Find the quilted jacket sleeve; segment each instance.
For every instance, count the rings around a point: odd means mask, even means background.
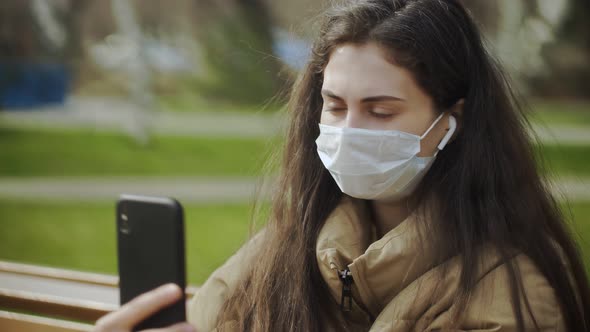
[[[450,331],[444,328],[450,324],[453,308],[453,302],[459,283],[459,268],[451,268],[446,277],[444,284],[435,283],[434,269],[428,272],[412,283],[396,296],[382,311],[369,331],[378,332]],[[482,275],[463,312],[463,319],[457,331],[488,332],[517,332],[517,324],[511,304],[507,267],[503,264],[495,267]],[[541,331],[566,332],[563,318],[555,292],[546,279],[527,256],[521,254],[514,258],[522,274],[524,288],[534,316]],[[533,322],[523,302],[522,309],[526,331],[535,331]],[[455,260],[451,264],[458,265],[459,261]],[[437,294],[436,299],[431,296]]]
[[[209,277],[205,283],[200,287],[193,297],[189,300],[187,310],[187,320],[200,332],[206,332],[213,331],[217,323],[217,318],[219,311],[225,300],[231,293],[242,279],[244,275],[253,264],[262,238],[263,231],[261,231],[243,246]],[[231,326],[232,322],[227,322],[228,326]]]
[[[517,331],[517,323],[512,308],[510,297],[510,290],[508,282],[508,274],[506,265],[501,265],[485,275],[479,282],[464,312],[464,318],[460,331],[494,332],[498,331],[507,332]],[[523,284],[532,312],[541,331],[565,332],[564,321],[555,292],[546,279],[529,258],[521,254],[515,258],[523,279]],[[533,321],[522,299],[522,311],[526,331],[536,331]],[[441,323],[449,319],[450,311],[448,310],[441,314],[432,322],[427,330],[435,331],[439,328]]]

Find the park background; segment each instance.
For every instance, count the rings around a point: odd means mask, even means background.
[[[0,260],[104,273],[116,274],[115,200],[121,192],[174,196],[185,205],[188,281],[198,286],[246,240],[255,196],[267,158],[280,149],[286,92],[305,62],[315,29],[314,20],[331,1],[297,0],[173,0],[1,0],[0,5]],[[530,119],[540,140],[537,151],[547,162],[545,166],[590,269],[590,24],[590,2],[583,0],[463,0],[481,27],[490,49],[502,62],[515,85],[530,104]],[[268,206],[262,194],[262,211]]]

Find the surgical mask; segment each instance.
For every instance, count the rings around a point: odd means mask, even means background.
[[[443,149],[456,130],[456,121],[453,116],[449,116],[449,130],[437,147],[435,154],[431,157],[416,157],[420,151],[421,141],[441,119],[444,114],[443,112],[421,136],[397,130],[374,130],[359,128],[342,128],[319,124],[320,132],[319,136],[316,140],[317,149],[320,159],[332,176],[342,192],[355,198],[392,201],[401,199],[410,195],[432,164],[438,152]]]

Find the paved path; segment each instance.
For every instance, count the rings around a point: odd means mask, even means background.
[[[251,203],[254,199],[257,188],[262,183],[256,178],[220,178],[190,177],[186,178],[174,177],[143,178],[139,177],[130,178],[122,177],[86,178],[5,178],[0,178],[0,198],[75,201],[103,201],[114,202],[121,193],[142,194],[175,197],[183,202],[202,203]],[[557,182],[555,192],[559,198],[563,193],[569,199],[579,201],[590,201],[590,178],[563,178]],[[269,197],[263,193],[262,197]]]
[[[542,143],[547,144],[576,145],[590,145],[590,127],[578,126],[557,125],[545,126],[534,125],[533,129]]]
[[[266,137],[279,133],[285,126],[286,121],[283,115],[267,113],[228,113],[215,111],[186,113],[178,112],[155,112],[149,113],[141,112],[139,108],[133,104],[120,99],[104,98],[83,98],[71,97],[64,106],[32,111],[18,111],[0,112],[0,124],[21,127],[80,128],[90,128],[94,130],[133,132],[137,129],[137,124],[145,122],[149,124],[152,131],[159,134],[178,136],[233,137]],[[578,126],[557,125],[545,126],[535,125],[534,129],[543,143],[555,143],[571,145],[590,144],[590,127]]]
[[[267,137],[278,133],[283,122],[278,114],[272,113],[233,113],[209,111],[188,113],[176,112],[142,112],[137,106],[121,100],[105,98],[96,99],[71,97],[64,106],[37,110],[0,112],[0,124],[7,126],[37,128],[41,127],[52,128],[86,128],[98,131],[113,131],[132,132],[137,130],[137,123],[148,123],[150,130],[158,134],[176,136],[235,137]]]
[[[110,177],[90,178],[70,177],[56,178],[32,177],[23,178],[5,177],[0,179],[0,198],[75,201],[109,201],[113,202],[123,193],[174,197],[184,202],[215,203],[250,202],[254,199],[257,187],[262,183],[255,178],[235,178],[179,177]]]

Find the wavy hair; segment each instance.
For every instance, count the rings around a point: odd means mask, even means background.
[[[335,305],[319,272],[315,251],[318,234],[328,216],[337,205],[343,195],[318,158],[315,145],[322,106],[321,89],[324,70],[332,50],[343,43],[378,43],[392,62],[409,70],[420,86],[432,99],[439,112],[448,109],[463,97],[462,128],[455,140],[442,151],[416,191],[417,200],[431,202],[439,216],[424,234],[424,241],[432,243],[441,260],[459,252],[461,261],[460,287],[454,301],[455,315],[454,324],[459,324],[462,311],[477,282],[476,269],[483,256],[482,243],[488,243],[499,252],[507,267],[513,309],[520,332],[525,330],[521,297],[525,299],[526,309],[531,313],[518,268],[511,255],[515,250],[526,255],[532,260],[554,289],[569,331],[588,331],[590,291],[580,253],[557,202],[550,192],[535,154],[535,147],[527,130],[529,126],[523,109],[500,66],[486,50],[478,29],[468,13],[458,0],[360,0],[334,7],[325,14],[308,63],[293,87],[288,106],[291,119],[283,151],[282,166],[265,232],[264,242],[254,265],[235,292],[228,298],[218,318],[220,323],[238,319],[240,330],[269,331],[320,331],[323,316],[333,314],[346,331],[346,319],[338,312],[324,309]],[[570,279],[564,270],[572,271]]]

